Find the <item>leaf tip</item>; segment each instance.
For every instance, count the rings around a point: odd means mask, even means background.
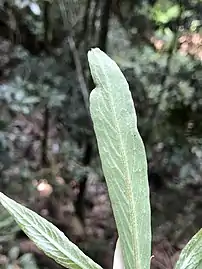
[[[91,57],[91,55],[95,55],[94,54],[102,52],[99,48],[95,47],[96,48],[91,48],[88,52],[88,57]]]
[[[98,48],[91,48],[88,52],[87,58],[88,56],[88,61],[90,69],[91,74],[94,82],[96,85],[99,84],[99,80],[98,75],[100,67],[99,67],[98,63],[98,59],[100,59],[101,54],[104,54],[104,52],[103,52]]]
[[[98,61],[96,59],[98,56],[99,55],[103,53],[99,48],[91,48],[88,52],[87,56],[88,58],[88,63],[89,61],[90,68],[92,68],[92,64]]]

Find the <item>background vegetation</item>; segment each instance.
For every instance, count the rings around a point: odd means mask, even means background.
[[[117,236],[116,229],[101,168],[96,142],[89,113],[89,93],[94,86],[89,74],[87,59],[87,51],[92,47],[98,47],[109,54],[119,65],[129,82],[137,112],[139,128],[147,150],[152,207],[153,251],[156,257],[153,261],[152,268],[173,268],[177,255],[187,241],[202,225],[201,199],[202,189],[202,123],[201,119],[202,109],[202,1],[197,0],[66,0],[1,0],[0,5],[0,190],[28,206],[51,221],[85,252],[106,269],[111,268],[114,246]],[[19,230],[11,218],[1,208],[0,217],[0,267],[7,269],[56,269],[60,267],[43,255]]]

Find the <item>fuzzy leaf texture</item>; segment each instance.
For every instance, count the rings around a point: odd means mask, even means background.
[[[200,229],[192,238],[187,244],[182,251],[180,255],[179,259],[176,264],[175,269],[201,269],[202,267],[202,229]]]
[[[87,256],[74,244],[56,227],[51,223],[31,210],[23,206],[4,195],[5,194],[0,193],[0,202],[8,211],[14,218],[21,228],[34,243],[50,257],[54,259],[58,263],[63,266],[70,269],[103,269]]]
[[[137,118],[131,94],[127,81],[119,68],[115,62],[103,52],[100,49],[96,48],[88,52],[88,59],[92,76],[96,87],[90,94],[90,110],[96,135],[103,170],[107,184],[110,198],[118,230],[125,268],[126,269],[150,269],[151,244],[151,213],[149,197],[149,189],[147,171],[147,163],[144,145],[137,128]]]

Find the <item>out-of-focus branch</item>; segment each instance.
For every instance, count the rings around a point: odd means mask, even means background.
[[[101,0],[96,0],[95,5],[93,11],[91,26],[91,35],[94,36],[95,34],[95,26],[98,14],[99,7],[100,1]]]
[[[89,20],[91,4],[92,0],[87,0],[87,1],[84,14],[83,19],[83,26],[81,31],[78,35],[77,47],[78,46],[79,46],[81,42],[85,39],[87,39],[89,24]]]
[[[41,161],[42,167],[43,167],[47,166],[49,162],[48,159],[48,144],[49,126],[50,116],[50,112],[49,107],[47,102],[44,107],[43,120],[44,120],[43,125],[43,135],[41,143]],[[43,16],[44,34],[44,41],[45,47],[48,52],[49,49],[49,41],[48,34],[50,22],[49,17],[51,4],[48,1],[44,1]]]
[[[68,43],[73,57],[76,69],[77,74],[77,78],[80,85],[80,88],[84,103],[86,110],[89,114],[89,92],[86,83],[84,75],[82,69],[82,67],[78,51],[77,50],[74,39],[73,39],[72,35],[69,35],[67,38]]]
[[[101,9],[100,26],[100,31],[98,41],[98,46],[101,50],[106,51],[107,43],[107,38],[109,27],[110,14],[112,2],[112,0],[106,0],[104,1],[103,1]]]
[[[70,20],[68,20],[67,11],[62,10],[60,11],[66,14],[63,14],[64,19],[65,27],[68,31],[67,41],[73,58],[76,69],[77,77],[80,86],[80,90],[83,98],[84,103],[90,124],[91,124],[91,120],[89,110],[89,92],[87,86],[87,85],[84,74],[82,69],[82,65],[78,50],[77,49],[74,38],[74,33]],[[81,180],[79,184],[79,194],[74,204],[77,215],[84,224],[84,199],[88,175],[84,175]],[[93,146],[92,145],[91,136],[89,136],[82,142],[84,142],[86,146],[82,163],[83,163],[84,166],[88,166],[90,164],[92,156],[92,150]],[[87,4],[90,4],[90,0],[89,3]]]

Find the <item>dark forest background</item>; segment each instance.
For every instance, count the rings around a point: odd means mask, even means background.
[[[139,129],[147,150],[152,209],[153,251],[156,256],[153,260],[152,268],[173,268],[177,257],[185,243],[202,227],[201,197],[202,193],[202,55],[202,0],[43,0],[0,0],[0,190],[20,202],[31,208],[52,222],[59,228],[86,253],[106,269],[112,268],[112,262],[114,246],[117,236],[116,228],[101,167],[95,138],[89,113],[89,94],[94,86],[89,73],[87,53],[90,48],[99,47],[117,62],[129,82],[138,116]],[[11,269],[59,269],[60,267],[41,253],[18,228],[13,219],[0,207],[0,268]]]

